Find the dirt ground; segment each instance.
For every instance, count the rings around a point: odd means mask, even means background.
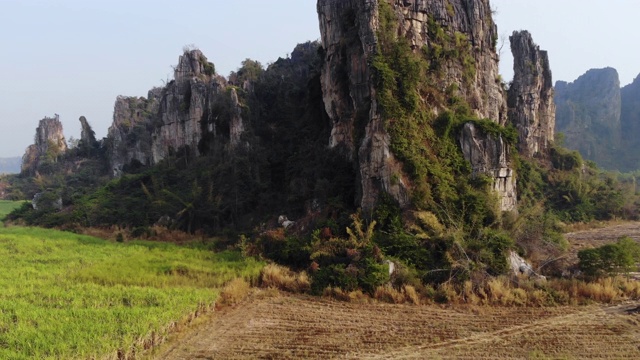
[[[628,236],[637,241],[640,242],[640,222],[631,222],[605,227],[582,231],[568,233],[564,235],[571,245],[571,249],[576,252],[580,250],[591,246],[595,247],[603,245],[607,243],[614,242],[619,238],[623,236]]]
[[[237,306],[221,310],[208,321],[158,351],[152,358],[161,360],[178,359],[478,359],[640,359],[640,301],[611,306],[597,305],[574,307],[557,307],[537,308],[527,307],[425,306],[347,303],[307,296],[282,294],[274,291],[259,290]],[[640,222],[566,234],[575,251],[588,246],[598,246],[624,235],[640,241]]]
[[[304,296],[273,294],[266,296],[254,295],[236,307],[223,310],[212,319],[155,355],[155,359],[325,359],[331,358],[354,359],[526,359],[557,358],[580,359],[640,359],[640,314],[636,311],[640,302],[607,307],[598,305],[578,307],[524,308],[482,307],[460,306],[455,307],[372,304],[354,304]]]

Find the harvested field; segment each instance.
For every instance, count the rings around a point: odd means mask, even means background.
[[[640,315],[633,311],[640,303],[631,303],[610,307],[595,305],[583,307],[517,308],[459,306],[455,307],[344,303],[325,299],[290,295],[254,296],[237,307],[223,310],[210,322],[193,331],[156,358],[161,359],[235,359],[258,358],[266,359],[329,358],[415,359],[508,359],[544,358],[595,359],[640,359],[638,344],[640,338]]]
[[[255,294],[234,308],[223,309],[209,322],[194,330],[154,357],[158,359],[296,359],[300,358],[321,359],[334,358],[353,359],[640,359],[640,301],[608,306],[602,305],[549,307],[432,306],[345,303],[326,299],[264,291]],[[640,242],[640,223],[627,223],[608,227],[567,234],[573,260],[580,249],[615,242],[620,236],[628,236]]]
[[[636,241],[640,242],[640,222],[632,222],[600,228],[582,231],[568,233],[564,235],[571,245],[571,251],[576,252],[585,248],[602,246],[603,245],[614,242],[619,238],[624,236],[628,236]]]

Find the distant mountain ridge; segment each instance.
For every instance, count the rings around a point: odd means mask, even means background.
[[[640,148],[640,140],[636,135],[640,129],[640,77],[636,78],[633,83],[621,88],[617,70],[609,67],[601,69],[591,69],[573,82],[558,81],[555,85],[556,119],[556,131],[564,134],[566,146],[571,149],[578,150],[584,158],[594,161],[601,167],[609,170],[632,171],[640,169],[640,153],[634,150]]]
[[[20,173],[22,161],[21,157],[10,157],[8,158],[0,158],[0,174],[15,174]]]

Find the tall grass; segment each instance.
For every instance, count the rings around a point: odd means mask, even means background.
[[[169,244],[144,242],[114,243],[90,237],[51,230],[15,227],[0,229],[0,359],[59,359],[116,357],[116,353],[129,354],[138,352],[148,345],[144,340],[162,338],[170,327],[196,312],[209,308],[215,301],[222,286],[234,278],[242,277],[249,281],[256,281],[263,265],[257,261],[243,259],[238,253],[226,252],[215,254],[209,251],[177,247]]]

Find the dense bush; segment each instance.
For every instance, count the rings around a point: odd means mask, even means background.
[[[579,267],[586,277],[600,277],[622,273],[627,273],[637,269],[637,265],[640,260],[640,245],[628,237],[622,237],[615,243],[611,244],[607,244],[597,248],[582,250],[578,252],[579,263]]]

